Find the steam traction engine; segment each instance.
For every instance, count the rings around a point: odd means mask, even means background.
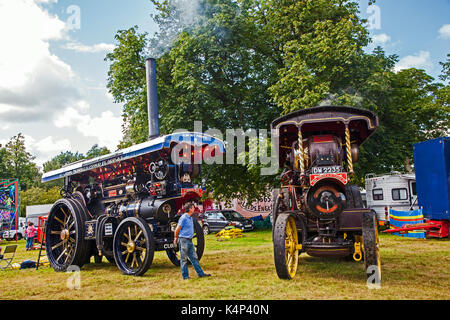
[[[272,129],[277,130],[279,137],[279,165],[284,168],[281,178],[283,183],[275,202],[273,212],[273,237],[275,266],[279,278],[290,279],[296,275],[299,254],[306,252],[309,256],[328,257],[351,257],[358,262],[364,258],[367,276],[375,280],[381,281],[381,273],[376,216],[373,211],[364,208],[358,187],[348,183],[353,172],[353,165],[358,159],[359,146],[378,128],[378,119],[376,115],[366,110],[340,106],[323,106],[296,111],[272,121]]]
[[[178,248],[173,244],[173,233],[179,218],[177,214],[185,202],[200,200],[203,190],[193,184],[196,178],[202,181],[201,167],[195,159],[204,159],[217,156],[225,151],[223,142],[205,134],[188,132],[159,136],[156,90],[156,81],[154,60],[150,58],[147,62],[149,95],[149,122],[150,140],[141,144],[90,160],[83,160],[43,175],[42,182],[64,178],[65,184],[62,193],[63,198],[57,201],[50,210],[46,228],[46,251],[52,267],[57,271],[65,271],[71,265],[82,266],[94,256],[98,260],[103,256],[109,261],[115,263],[125,275],[143,275],[151,265],[155,251],[165,251],[173,264],[179,266]],[[204,249],[204,236],[200,225],[194,221],[195,233],[194,242],[199,260]]]

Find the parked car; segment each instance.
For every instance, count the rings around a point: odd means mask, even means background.
[[[254,223],[251,219],[247,219],[237,212],[233,210],[216,210],[205,212],[201,220],[204,234],[208,234],[211,232],[217,232],[221,230],[225,227],[229,225],[236,225],[234,226],[241,229],[244,231],[250,231],[254,229]]]
[[[2,238],[6,240],[11,241],[16,239],[16,233],[17,235],[17,240],[20,240],[24,238],[25,236],[26,225],[25,218],[21,218],[23,217],[19,218],[19,222],[18,229],[16,230],[14,229],[3,231]]]

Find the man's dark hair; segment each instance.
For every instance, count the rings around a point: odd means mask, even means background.
[[[185,207],[185,212],[187,212],[192,208],[190,207],[194,207],[194,203],[190,202],[186,204]]]

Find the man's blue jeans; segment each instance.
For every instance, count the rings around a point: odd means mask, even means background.
[[[198,257],[196,253],[194,245],[191,239],[184,238],[180,237],[178,241],[180,248],[180,262],[181,272],[183,279],[187,279],[189,277],[188,268],[188,259],[192,264],[195,270],[199,277],[205,276],[202,269],[199,264]]]

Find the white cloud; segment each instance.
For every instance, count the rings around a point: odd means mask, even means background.
[[[71,142],[67,139],[57,139],[52,136],[48,136],[40,140],[37,140],[33,137],[24,133],[25,142],[25,146],[28,152],[32,154],[36,157],[34,161],[38,166],[42,167],[44,163],[48,161],[60,152],[64,152],[71,149]]]
[[[4,139],[0,139],[0,145],[2,148],[6,146],[6,145],[9,141],[10,140]]]
[[[391,39],[392,38],[388,35],[384,33],[380,34],[378,34],[373,36],[372,39],[374,44],[384,44],[390,41]]]
[[[113,95],[108,91],[106,91],[105,95],[107,98],[108,99],[112,102],[116,101],[115,100]]]
[[[88,114],[84,114],[74,108],[70,107],[54,118],[54,125],[59,128],[75,128],[80,133],[87,138],[96,139],[92,141],[92,144],[97,143],[101,146],[105,146],[112,151],[116,150],[116,148],[122,137],[122,120],[120,116],[117,117],[110,111],[103,112],[99,117],[93,117]]]
[[[37,3],[43,3],[56,2],[51,0],[0,0],[0,39],[2,39],[2,47],[0,51],[0,121],[6,123],[23,123],[48,119],[53,112],[65,106],[71,105],[83,95],[79,88],[76,75],[70,66],[49,51],[50,41],[63,40],[66,36],[66,24],[56,16],[51,15]]]
[[[439,37],[445,39],[450,39],[450,24],[444,24],[439,30]]]
[[[12,1],[4,0],[0,0],[0,37],[2,40],[2,50],[0,50],[0,87],[17,87],[25,84],[33,70],[37,67],[43,58],[50,56],[48,40],[61,40],[64,35],[65,23],[41,8],[33,1],[29,0],[16,0]]]
[[[33,148],[41,153],[46,154],[53,154],[58,153],[62,151],[66,151],[71,149],[71,144],[69,140],[68,139],[64,139],[56,140],[51,136],[49,136],[45,138],[35,143],[34,142]]]
[[[419,53],[415,55],[411,55],[403,57],[396,65],[394,69],[397,72],[403,69],[413,68],[422,69],[428,69],[432,67],[432,63],[430,59],[430,52],[426,51],[420,51]]]
[[[101,43],[89,46],[90,45],[86,45],[76,42],[70,42],[63,46],[63,48],[70,50],[76,51],[77,52],[90,53],[105,52],[109,52],[114,50],[115,46],[114,44]]]

